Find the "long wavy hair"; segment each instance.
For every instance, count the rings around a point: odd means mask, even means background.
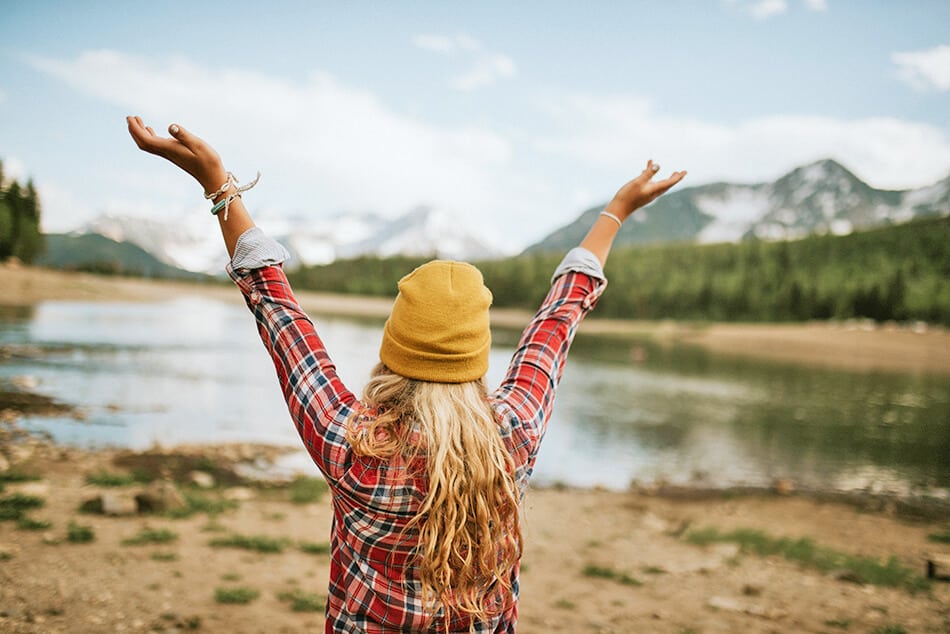
[[[411,465],[424,463],[429,487],[422,505],[404,531],[418,530],[414,565],[422,590],[422,599],[432,615],[441,605],[448,619],[466,614],[474,622],[487,621],[506,610],[513,603],[512,572],[523,551],[518,491],[514,478],[514,462],[503,443],[487,397],[484,380],[456,384],[419,381],[397,375],[380,362],[364,390],[363,403],[374,412],[375,416],[354,415],[348,427],[347,437],[356,454]]]

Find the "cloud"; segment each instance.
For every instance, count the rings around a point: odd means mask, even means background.
[[[823,12],[828,10],[827,0],[805,0],[806,7],[810,10],[819,12]]]
[[[934,90],[941,92],[950,90],[950,45],[940,45],[931,49],[918,51],[896,52],[892,54],[891,59],[899,68],[899,77],[917,90],[925,91]]]
[[[539,150],[605,170],[617,170],[620,165],[630,174],[638,171],[648,158],[653,158],[669,169],[689,169],[692,183],[723,180],[748,182],[772,180],[793,168],[814,160],[830,157],[840,161],[874,186],[900,189],[931,184],[950,173],[950,140],[943,131],[930,125],[890,118],[846,120],[823,116],[781,115],[755,117],[735,125],[720,124],[687,117],[659,114],[647,100],[628,97],[576,96],[548,109],[556,128],[568,133],[548,136],[535,142]]]
[[[788,10],[787,0],[723,0],[723,4],[728,7],[734,7],[758,20],[764,20],[784,13]]]
[[[511,79],[517,75],[517,68],[515,63],[510,57],[503,54],[485,51],[479,41],[469,35],[463,34],[452,36],[427,34],[414,37],[413,44],[418,48],[446,55],[462,54],[470,64],[467,70],[450,78],[449,85],[457,90],[468,92],[494,84],[503,79]]]
[[[247,180],[260,167],[265,175],[255,196],[266,190],[286,208],[290,204],[328,214],[348,209],[366,209],[393,216],[423,202],[474,216],[478,210],[497,208],[511,178],[505,175],[512,151],[506,137],[480,126],[442,126],[396,112],[385,105],[374,94],[346,85],[327,73],[314,72],[305,80],[275,77],[231,68],[214,68],[197,65],[184,58],[152,60],[112,51],[91,51],[72,59],[33,58],[31,65],[89,95],[142,116],[161,131],[172,118],[212,141],[236,175]],[[116,182],[127,184],[129,179],[124,177]]]

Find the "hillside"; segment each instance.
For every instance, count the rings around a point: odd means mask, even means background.
[[[857,230],[902,223],[915,218],[950,215],[950,177],[930,186],[913,190],[895,191],[874,189],[834,160],[823,160],[794,170],[773,182],[748,185],[720,183],[677,189],[636,213],[617,235],[617,244],[647,244],[663,242],[693,242],[705,244],[754,238],[780,240],[800,238],[813,233],[844,235]],[[585,211],[574,221],[556,230],[525,251],[530,252],[563,250],[578,243],[604,205],[599,205]]]
[[[36,264],[53,268],[135,276],[177,279],[203,279],[204,275],[187,271],[165,264],[140,247],[128,242],[119,242],[97,234],[45,234],[46,252],[36,260]]]

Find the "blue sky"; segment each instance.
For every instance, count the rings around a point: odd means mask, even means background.
[[[726,0],[643,2],[375,2],[6,2],[0,10],[0,152],[7,174],[35,180],[42,195],[46,230],[67,230],[105,211],[174,219],[208,211],[196,184],[155,158],[138,153],[125,133],[124,115],[140,114],[158,130],[174,120],[211,141],[240,180],[262,171],[261,184],[244,198],[258,217],[329,217],[342,212],[369,211],[392,217],[423,203],[441,208],[514,249],[574,218],[584,207],[604,200],[651,157],[668,170],[689,169],[686,185],[727,180],[750,183],[774,178],[796,166],[826,157],[836,158],[876,187],[905,188],[928,185],[950,174],[950,1]]]

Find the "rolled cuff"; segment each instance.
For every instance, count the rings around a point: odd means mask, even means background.
[[[289,252],[280,244],[265,234],[260,228],[255,226],[242,233],[236,243],[234,253],[228,268],[235,271],[257,269],[282,263],[290,257]]]
[[[606,281],[606,277],[599,259],[590,251],[582,247],[575,247],[567,253],[555,271],[551,279],[552,282],[562,275],[572,271],[581,272],[599,280]]]

